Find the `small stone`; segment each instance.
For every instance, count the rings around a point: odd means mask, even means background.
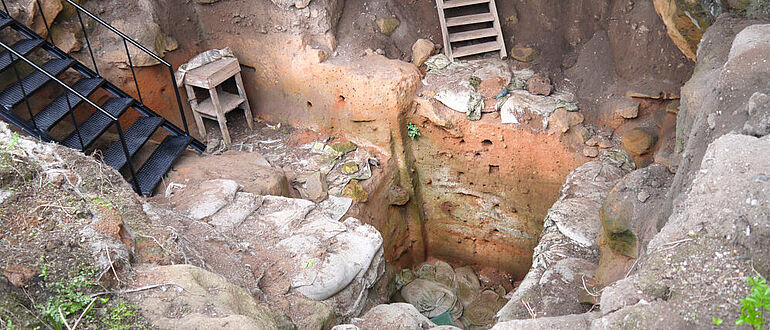
[[[622,142],[625,149],[634,154],[639,155],[643,154],[648,151],[657,142],[658,136],[653,132],[647,129],[641,128],[636,128],[623,135]]]
[[[392,34],[395,29],[400,25],[400,21],[396,18],[381,18],[376,20],[376,23],[379,28],[380,32],[386,35],[388,35]]]
[[[575,139],[575,141],[579,144],[584,144],[589,138],[591,133],[590,132],[586,127],[582,125],[578,125],[578,126],[573,127],[571,131]]]
[[[431,56],[434,50],[434,44],[430,40],[424,39],[419,39],[412,45],[412,63],[419,67]]]
[[[581,113],[577,112],[570,112],[563,108],[559,108],[550,115],[549,122],[549,126],[554,130],[564,133],[568,131],[569,129],[582,123],[584,119],[584,117]]]
[[[585,147],[583,150],[583,152],[584,156],[592,158],[598,157],[599,155],[599,148],[595,147]]]
[[[330,145],[331,149],[343,155],[353,151],[356,150],[356,145],[349,141],[346,142],[343,142],[337,143]]]
[[[604,136],[600,136],[598,140],[598,144],[599,148],[604,149],[606,149],[614,147],[614,145],[610,139]]]
[[[708,115],[706,120],[708,125],[709,129],[713,130],[716,126],[716,115],[713,113],[712,113]]]
[[[641,190],[637,195],[637,199],[641,202],[643,203],[647,201],[651,195],[650,194],[650,193],[644,190]]]
[[[396,185],[391,187],[389,191],[389,202],[391,205],[402,206],[406,204],[411,199],[407,191],[401,187]]]
[[[527,89],[531,94],[548,96],[552,93],[553,87],[550,79],[546,76],[542,74],[536,74],[527,80]]]
[[[511,56],[516,60],[523,62],[530,62],[535,60],[539,56],[539,52],[533,48],[525,47],[513,47],[510,52]]]
[[[342,167],[341,171],[345,174],[351,175],[356,173],[359,171],[359,167],[356,162],[352,161],[347,161]]]
[[[638,114],[640,103],[631,101],[625,100],[622,102],[618,102],[615,106],[615,114],[623,118],[628,119],[637,118]]]
[[[320,202],[324,200],[328,197],[328,189],[325,177],[320,171],[318,171],[303,176],[296,181],[301,184],[297,187],[302,198],[316,202]]]
[[[358,180],[353,179],[345,186],[341,192],[342,196],[350,198],[354,201],[358,203],[363,203],[368,201],[368,194],[361,184]]]

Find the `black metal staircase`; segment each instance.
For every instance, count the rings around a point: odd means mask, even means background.
[[[161,58],[72,1],[64,0],[77,9],[77,14],[93,64],[93,70],[56,47],[52,35],[49,30],[50,42],[8,15],[6,3],[2,0],[4,11],[0,11],[0,30],[12,29],[15,33],[12,42],[0,41],[0,75],[15,77],[14,81],[0,92],[0,118],[32,136],[48,142],[57,142],[65,146],[86,152],[112,128],[119,137],[104,151],[102,159],[105,163],[123,173],[138,193],[149,196],[170,169],[173,163],[188,146],[200,152],[205,151],[205,145],[190,136],[172,66]],[[170,83],[173,87],[184,129],[179,128],[143,104],[139,83],[136,79],[128,43],[153,57],[168,68]],[[85,27],[82,14],[113,32],[123,41],[136,88],[137,99],[101,77]],[[138,162],[135,156],[150,138],[165,133],[165,137],[148,158],[136,169],[134,164]],[[50,100],[50,92],[63,91],[51,102],[41,107],[32,107],[41,100]],[[40,14],[48,30],[49,26],[41,9]],[[132,122],[124,132],[121,122],[125,123]],[[36,95],[47,89],[49,94],[41,97]],[[100,104],[91,99],[107,99]],[[128,118],[138,118],[132,121]]]

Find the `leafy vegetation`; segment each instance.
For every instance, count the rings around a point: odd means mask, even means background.
[[[421,134],[418,126],[412,123],[408,123],[407,126],[407,132],[409,137],[414,140],[416,138],[421,136]]]
[[[121,302],[110,306],[106,310],[106,315],[102,318],[101,322],[104,328],[120,330],[131,329],[135,322],[139,317],[135,306],[125,302]]]
[[[49,298],[44,304],[37,306],[46,321],[48,321],[53,328],[58,330],[65,328],[65,323],[72,324],[81,318],[90,319],[89,313],[93,305],[97,300],[86,293],[88,289],[96,285],[95,281],[97,270],[91,267],[84,267],[67,279],[47,284],[48,288],[54,295]],[[41,273],[44,279],[48,278],[45,264],[41,268]],[[102,298],[97,301],[103,304],[110,300],[107,298]],[[69,321],[69,318],[74,315],[76,320]]]
[[[741,304],[741,314],[736,323],[737,325],[741,325],[745,324],[753,326],[754,330],[759,330],[763,329],[765,311],[770,311],[770,288],[767,284],[765,279],[759,276],[748,278],[748,283],[751,287],[751,290],[749,294],[746,298],[740,300]]]

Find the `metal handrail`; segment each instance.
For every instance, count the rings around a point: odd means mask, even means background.
[[[126,159],[126,161],[133,179],[132,182],[134,189],[139,193],[141,193],[136,177],[136,173],[133,166],[130,161],[131,157],[125,142],[124,133],[120,125],[118,118],[111,114],[79,92],[75,90],[68,85],[33,62],[0,40],[0,45],[9,52],[9,56],[13,55],[25,62],[37,71],[41,72],[53,81],[65,88],[67,91],[72,93],[111,119],[116,126]],[[75,120],[73,110],[69,99],[69,95],[66,91],[64,94],[67,99],[68,108],[73,120],[78,136],[81,145],[81,149],[85,149],[80,133],[79,128]],[[28,101],[28,95],[24,91],[23,82],[19,79],[17,74],[17,79],[24,95],[25,101]],[[33,116],[30,119],[37,130],[38,129]],[[31,110],[27,102],[28,111],[32,111]]]
[[[122,38],[129,64],[135,84],[139,103],[144,105],[140,89],[140,85],[138,82],[127,43],[130,43],[168,68],[170,80],[173,87],[178,108],[181,117],[185,135],[189,136],[189,128],[179,90],[180,86],[177,85],[172,65],[156,54],[100,18],[72,0],[64,0],[75,8],[77,13],[78,17],[94,67],[94,71],[98,74],[99,70],[94,56],[92,47],[81,16],[81,12],[90,17],[95,21]],[[40,13],[52,42],[54,43],[50,32],[49,25],[45,17],[41,6],[39,6]],[[1,0],[4,8],[8,12],[5,0]]]

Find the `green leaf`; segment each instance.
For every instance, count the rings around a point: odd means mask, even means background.
[[[712,320],[715,325],[719,325],[722,324],[723,321],[724,320],[718,317],[712,317]]]

